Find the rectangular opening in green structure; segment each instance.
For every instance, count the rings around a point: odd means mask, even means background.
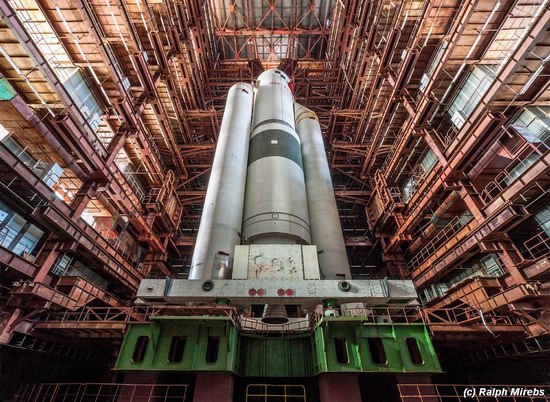
[[[9,83],[5,78],[0,78],[0,100],[10,100],[14,98],[17,94],[15,90]]]
[[[422,324],[410,324],[368,323],[360,321],[349,321],[337,319],[323,322],[315,330],[315,342],[316,374],[324,372],[369,372],[416,373],[437,373],[442,371],[426,326]]]
[[[237,345],[237,329],[229,318],[215,317],[186,318],[178,317],[156,317],[152,322],[145,324],[134,324],[130,325],[120,350],[115,369],[133,371],[234,371]]]

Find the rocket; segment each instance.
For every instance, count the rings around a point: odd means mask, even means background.
[[[237,83],[229,90],[223,117],[189,275],[189,280],[231,279],[236,246],[244,245],[282,245],[316,245],[320,279],[349,279],[351,276],[319,120],[314,112],[296,103],[289,86],[290,79],[282,70],[270,69],[260,74],[254,84]]]

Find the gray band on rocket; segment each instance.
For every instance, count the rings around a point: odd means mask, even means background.
[[[252,131],[254,131],[259,127],[263,125],[273,123],[277,123],[285,125],[293,129],[294,131],[294,127],[292,125],[285,121],[280,119],[269,119],[261,122],[255,126],[253,127]]]
[[[268,157],[275,156],[283,157],[294,161],[303,171],[303,165],[300,144],[298,140],[291,134],[285,131],[276,129],[272,129],[263,131],[255,135],[250,142],[248,167],[257,160]]]

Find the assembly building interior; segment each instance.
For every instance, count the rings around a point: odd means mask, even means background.
[[[465,400],[470,384],[499,384],[510,401],[550,400],[550,0],[0,0],[0,401],[373,402],[425,402]],[[513,386],[538,387],[518,395]]]

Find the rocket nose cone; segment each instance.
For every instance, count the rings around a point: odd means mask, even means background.
[[[258,81],[260,81],[260,83],[265,82],[277,82],[282,78],[284,82],[289,83],[290,79],[287,74],[280,70],[276,69],[270,69],[263,71],[258,77]]]

